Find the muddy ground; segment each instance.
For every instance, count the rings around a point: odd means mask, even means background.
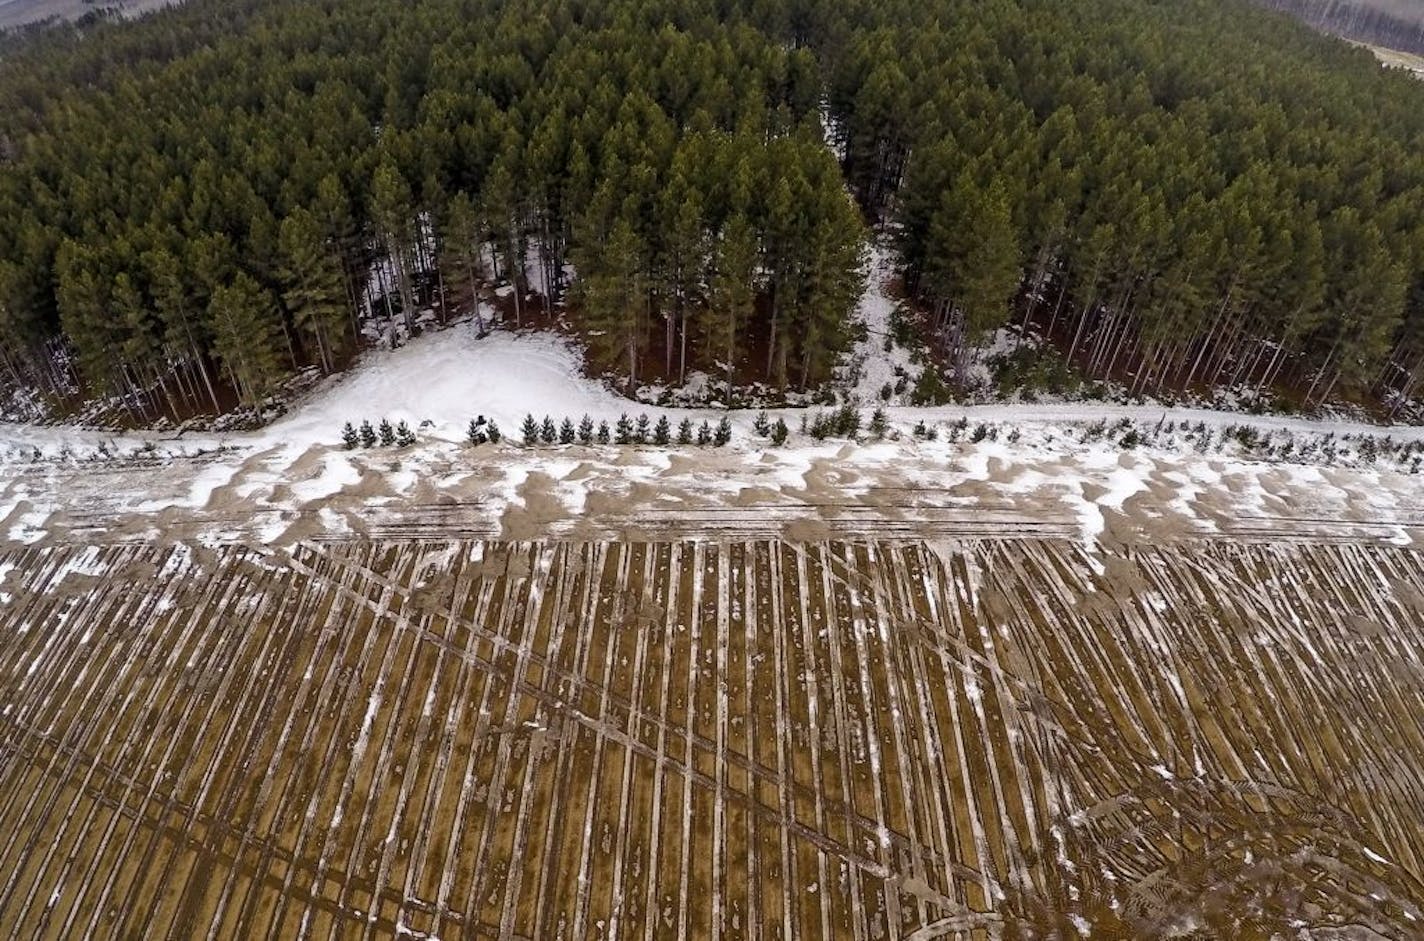
[[[1336,539],[1270,544],[1201,537],[1095,548],[1063,538],[688,538],[665,532],[653,541],[344,538],[275,548],[123,541],[92,547],[51,542],[0,551],[0,932],[12,937],[854,938],[1089,937],[1418,937],[1424,921],[1424,556],[1411,548]]]

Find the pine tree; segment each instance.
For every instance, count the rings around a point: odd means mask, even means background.
[[[230,283],[214,288],[208,307],[208,319],[214,335],[214,351],[232,380],[241,400],[248,405],[258,405],[272,388],[281,373],[278,333],[279,321],[273,297],[245,273],[239,272]]]
[[[639,359],[647,338],[647,292],[643,258],[645,245],[627,219],[619,218],[604,244],[585,247],[585,255],[579,263],[581,296],[584,318],[588,326],[591,349],[599,360],[611,364],[621,359],[626,363],[628,389],[636,386]]]
[[[379,423],[378,427],[378,431],[380,443],[383,447],[393,447],[396,443],[396,435],[395,430],[387,418],[382,418]]]
[[[521,428],[525,445],[533,446],[539,442],[540,434],[540,426],[538,422],[532,414],[527,414]]]
[[[560,443],[565,444],[570,444],[574,443],[576,436],[576,431],[575,426],[571,419],[566,417],[563,421],[560,428],[559,437]]]
[[[634,431],[632,421],[626,413],[623,413],[617,421],[615,428],[615,443],[619,445],[626,445],[632,443]]]
[[[450,200],[443,233],[441,266],[447,286],[458,286],[459,294],[475,315],[478,335],[483,336],[487,333],[479,296],[480,285],[484,278],[484,264],[481,255],[481,227],[476,209],[468,194],[460,191]]]
[[[360,437],[362,446],[368,448],[374,447],[378,442],[378,437],[376,432],[369,420],[363,420],[360,429]]]
[[[888,430],[888,418],[887,414],[883,408],[877,407],[873,413],[868,428],[870,434],[877,440],[883,439]]]
[[[768,416],[765,411],[760,411],[754,419],[753,426],[754,433],[760,436],[766,436],[770,433],[771,424]]]
[[[348,301],[338,256],[327,246],[319,221],[311,212],[299,208],[284,219],[279,230],[280,276],[284,286],[283,299],[299,331],[315,343],[323,372],[330,373],[336,368],[336,362],[345,345]]]
[[[344,445],[347,450],[354,450],[360,442],[360,438],[356,429],[349,421],[344,424],[341,435]]]
[[[416,443],[416,437],[413,431],[405,420],[401,420],[396,427],[395,431],[396,443],[398,447],[406,448],[412,446]]]
[[[607,421],[601,421],[599,424],[596,439],[598,445],[606,445],[610,443],[610,429]]]
[[[544,444],[554,444],[558,439],[558,429],[552,417],[546,415],[542,423],[540,430],[540,437]]]
[[[411,254],[415,247],[415,233],[413,223],[415,214],[414,201],[409,185],[392,159],[388,155],[377,167],[371,186],[371,211],[393,269],[401,304],[401,316],[408,332],[415,332],[415,305]]]
[[[591,417],[586,413],[581,419],[578,428],[578,439],[580,443],[586,446],[593,443],[595,431],[595,426]]]
[[[694,439],[694,429],[693,422],[688,418],[684,418],[679,424],[677,435],[677,443],[684,446],[693,444]]]
[[[732,435],[732,427],[729,417],[723,416],[717,425],[714,438],[714,442],[717,447],[722,447],[726,445],[731,441]]]
[[[716,249],[706,332],[713,356],[722,363],[729,402],[736,369],[740,361],[745,329],[753,314],[756,294],[755,276],[757,260],[756,233],[744,215],[736,214],[727,222]]]
[[[771,430],[771,440],[773,444],[778,447],[783,446],[786,442],[789,436],[789,429],[783,418],[778,418]]]
[[[638,444],[646,444],[649,438],[650,424],[649,416],[645,413],[640,413],[635,424],[635,429],[633,437],[634,442]]]
[[[477,446],[486,443],[489,439],[485,424],[481,419],[472,419],[468,427],[467,434],[467,442],[473,446]]]
[[[713,440],[713,433],[712,428],[709,422],[704,420],[698,429],[696,443],[700,446],[707,446],[711,444]]]
[[[487,424],[487,434],[490,442],[497,445],[502,439],[502,434],[496,422],[491,419]]]
[[[667,446],[671,440],[671,426],[667,417],[664,415],[659,417],[654,429],[653,438],[655,444],[662,446]]]

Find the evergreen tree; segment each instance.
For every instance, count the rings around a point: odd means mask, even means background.
[[[887,432],[889,427],[888,418],[887,414],[883,408],[877,407],[872,414],[868,429],[870,434],[877,440],[883,439]]]
[[[487,434],[490,442],[497,445],[502,439],[502,433],[494,420],[490,420],[487,424]]]
[[[341,435],[344,445],[347,450],[353,450],[360,444],[360,438],[355,427],[349,421],[344,424]]]
[[[401,305],[400,313],[407,331],[413,333],[415,328],[414,264],[412,256],[415,249],[414,200],[408,183],[393,160],[388,155],[377,167],[371,183],[372,215],[381,237],[393,274]]]
[[[382,418],[378,425],[378,431],[380,444],[384,447],[391,447],[395,445],[397,441],[396,431],[387,418]]]
[[[627,368],[627,388],[633,388],[637,380],[639,359],[647,338],[647,291],[643,265],[644,244],[628,220],[619,218],[603,246],[586,249],[587,254],[579,264],[581,293],[585,321],[589,329],[590,347],[596,357],[607,364],[622,359]]]
[[[540,429],[540,437],[544,444],[552,444],[558,441],[559,435],[557,427],[551,416],[546,416],[544,419]]]
[[[610,431],[607,421],[600,421],[596,439],[598,445],[606,445],[610,443]]]
[[[396,427],[395,432],[396,443],[398,447],[406,448],[412,446],[416,443],[416,437],[413,431],[405,420],[401,420]]]
[[[474,313],[478,335],[484,336],[487,332],[480,301],[480,287],[485,275],[481,243],[481,226],[474,203],[466,193],[460,191],[450,200],[445,221],[441,265],[447,287],[455,287],[460,301]]]
[[[531,446],[539,442],[541,429],[539,424],[532,414],[527,414],[521,428],[524,444]]]
[[[589,415],[585,414],[580,421],[578,428],[578,439],[580,443],[586,446],[592,444],[594,439],[595,427],[593,420]]]
[[[664,415],[659,417],[654,429],[653,436],[654,443],[661,446],[665,446],[671,443],[671,426],[667,417]]]
[[[478,419],[472,419],[467,430],[467,440],[470,445],[475,446],[481,445],[487,443],[489,439],[485,423]]]
[[[732,427],[729,418],[723,416],[717,425],[714,438],[714,442],[717,447],[722,447],[726,445],[731,441],[732,435]]]
[[[641,413],[636,420],[633,438],[634,442],[638,444],[645,444],[649,441],[650,421],[649,416],[645,413]]]
[[[711,444],[713,440],[713,433],[712,428],[709,422],[704,420],[698,429],[696,443],[700,446],[707,446]]]
[[[369,420],[363,420],[360,429],[360,438],[362,446],[368,448],[374,447],[378,443],[378,439],[376,431]]]
[[[677,435],[677,444],[685,446],[693,443],[694,437],[693,424],[691,419],[685,418],[679,423]]]
[[[270,392],[282,371],[275,304],[271,294],[245,273],[239,272],[230,283],[214,288],[208,306],[208,321],[214,337],[214,351],[245,405],[257,405]]]
[[[576,430],[573,421],[566,417],[561,424],[559,435],[559,441],[563,444],[570,444],[574,443],[576,436]]]
[[[328,247],[320,223],[310,211],[298,208],[284,219],[279,231],[280,276],[284,285],[283,300],[299,331],[315,344],[322,369],[327,373],[333,372],[346,342],[346,326],[349,321],[346,309],[348,300],[339,259]]]

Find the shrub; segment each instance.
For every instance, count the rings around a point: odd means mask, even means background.
[[[932,363],[926,363],[911,395],[911,404],[918,406],[937,406],[947,403],[951,398],[951,392],[949,388],[943,381]]]

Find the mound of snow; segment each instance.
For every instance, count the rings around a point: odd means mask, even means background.
[[[456,441],[463,438],[470,420],[479,414],[497,421],[505,435],[516,435],[525,415],[579,418],[585,413],[597,420],[616,420],[621,413],[647,412],[655,418],[662,410],[642,407],[619,397],[599,383],[581,376],[581,356],[565,339],[548,333],[518,334],[496,331],[481,339],[469,323],[425,335],[398,350],[372,353],[348,374],[338,377],[296,406],[295,411],[260,433],[280,442],[299,444],[336,443],[343,423],[388,418],[393,424],[404,419],[413,429],[430,422],[424,433]]]

